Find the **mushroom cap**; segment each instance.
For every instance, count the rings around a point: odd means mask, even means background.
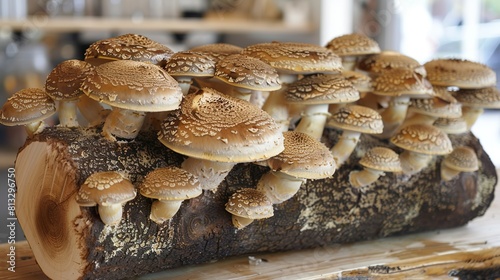
[[[492,109],[496,109],[500,108],[500,92],[494,85],[493,87],[489,87],[477,89],[461,89],[455,92],[454,96],[458,102],[460,102],[463,106],[472,107],[476,107]]]
[[[85,93],[80,89],[82,83],[86,76],[94,70],[94,66],[87,62],[75,59],[66,60],[58,64],[49,74],[45,83],[45,91],[53,100],[75,100]]]
[[[376,54],[370,55],[360,61],[357,66],[357,69],[371,73],[377,74],[381,74],[387,70],[403,68],[404,69],[410,69],[414,70],[419,73],[423,76],[425,76],[425,70],[423,66],[415,59],[397,52],[393,51],[383,51]]]
[[[287,89],[285,97],[288,103],[298,103],[306,105],[315,104],[324,104],[347,103],[354,102],[360,99],[359,91],[352,85],[353,84],[341,75],[331,74],[319,74],[305,77],[290,84]]]
[[[259,191],[255,189],[251,188],[242,188],[233,193],[229,199],[225,206],[226,211],[234,215],[250,219],[262,219],[272,217],[274,213],[273,206],[272,202],[268,199],[266,195]]]
[[[336,112],[332,114],[327,123],[327,126],[339,129],[358,132],[368,134],[379,134],[383,132],[383,123],[381,115],[376,111],[370,108],[364,106],[356,105],[346,105],[346,106],[339,108]]]
[[[410,151],[430,155],[444,155],[448,154],[453,150],[451,141],[450,140],[446,133],[435,127],[430,125],[418,124],[413,124],[404,127],[395,135],[390,139],[391,143],[403,149]]]
[[[460,117],[456,117],[458,118],[439,118],[434,121],[433,125],[447,134],[459,134],[464,133],[468,131],[467,123],[464,118]]]
[[[367,151],[363,157],[359,160],[359,164],[365,167],[377,170],[388,172],[401,172],[402,170],[400,159],[398,154],[389,148],[383,147],[374,147]]]
[[[309,135],[305,133],[294,131],[283,132],[284,138],[284,145],[285,149],[279,154],[267,160],[268,166],[273,170],[285,173],[291,176],[308,179],[320,179],[329,177],[333,175],[336,169],[336,163],[331,152],[325,145]]]
[[[341,58],[332,51],[324,47],[318,46],[313,44],[293,42],[267,42],[248,46],[243,49],[242,53],[262,60],[278,70],[279,72],[295,74],[302,74],[322,72],[338,72],[342,69]]]
[[[164,67],[170,76],[174,77],[179,76],[202,77],[213,77],[215,70],[215,60],[210,56],[201,52],[189,51],[181,51],[183,52],[178,52],[172,55]]]
[[[463,59],[444,58],[440,59],[435,59],[425,63],[424,66],[427,72],[427,78],[433,85],[444,86],[455,86],[461,88],[478,88],[494,86],[496,83],[496,75],[494,71],[486,65],[476,62]]]
[[[146,197],[161,200],[184,200],[199,196],[203,192],[198,179],[198,178],[186,170],[172,166],[167,166],[169,167],[158,168],[148,173],[145,177],[140,187],[140,194]]]
[[[223,58],[228,55],[242,53],[240,52],[244,49],[243,48],[232,44],[224,43],[212,43],[214,44],[209,44],[201,45],[191,48],[190,51],[201,52],[205,53],[205,54],[210,56],[216,61]]]
[[[161,127],[158,138],[167,147],[179,153],[192,157],[223,162],[249,162],[267,159],[283,151],[283,136],[280,128],[269,114],[246,101],[225,95],[213,89],[203,88],[196,92],[186,95],[181,104],[180,109],[168,113]]]
[[[56,111],[55,102],[46,93],[44,89],[40,88],[27,88],[16,92],[6,101],[0,111],[0,123],[7,126],[24,125],[43,120],[53,115]]]
[[[408,112],[413,112],[439,118],[439,117],[446,118],[456,118],[462,116],[461,103],[456,102],[450,103],[436,97],[423,99],[419,98],[410,100],[410,104],[408,108]]]
[[[229,55],[219,60],[216,64],[214,77],[224,82],[233,86],[252,90],[267,91],[274,91],[281,88],[281,84],[277,70],[266,63],[256,58],[240,54],[232,54],[234,55]]]
[[[79,205],[89,207],[97,205],[108,206],[116,204],[122,204],[135,198],[136,194],[136,190],[134,186],[122,173],[114,171],[106,171],[102,172],[96,172],[89,176],[81,186],[76,196],[76,200]]]
[[[84,60],[92,63],[96,60],[100,59],[113,60],[131,60],[147,62],[151,62],[154,64],[163,64],[175,53],[169,48],[161,44],[142,35],[131,33],[97,41],[91,44],[85,51]]]
[[[478,170],[479,166],[478,160],[477,156],[475,152],[472,148],[465,146],[460,146],[455,148],[454,148],[452,152],[444,157],[443,164],[452,169],[462,172],[472,172]]]
[[[395,96],[408,95],[415,98],[421,98],[430,97],[434,95],[431,83],[420,74],[412,69],[402,68],[397,68],[384,71],[384,73],[376,77],[372,80],[373,90],[373,94],[388,96]]]
[[[183,96],[181,89],[177,81],[170,76],[165,70],[160,67],[150,63],[141,62],[129,60],[118,60],[96,66],[94,72],[88,75],[82,84],[82,89],[90,98],[114,107],[144,112],[150,112],[167,111],[177,109]]]
[[[341,74],[344,77],[353,84],[354,87],[360,92],[370,92],[373,90],[372,81],[371,77],[360,72],[354,71],[342,71]]]
[[[341,57],[346,56],[358,56],[371,54],[380,53],[380,47],[376,41],[363,34],[356,33],[352,33],[339,36],[334,38],[327,43],[326,47]]]

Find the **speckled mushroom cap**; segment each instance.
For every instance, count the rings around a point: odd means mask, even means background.
[[[404,127],[395,135],[390,139],[390,142],[399,147],[406,150],[419,153],[431,155],[444,155],[448,154],[453,150],[451,142],[446,133],[435,127],[430,125],[418,124],[413,124]]]
[[[225,206],[226,211],[234,215],[250,219],[262,219],[272,217],[274,214],[272,203],[265,194],[255,189],[249,188],[242,188],[233,193],[229,199]]]
[[[211,44],[207,44],[194,47],[190,49],[190,51],[201,52],[205,53],[205,54],[210,56],[216,61],[223,58],[228,55],[242,53],[240,52],[244,49],[243,48],[232,44],[224,43],[215,43]]]
[[[174,54],[169,59],[164,67],[169,74],[173,77],[179,76],[202,77],[213,77],[215,70],[215,60],[210,56],[201,52],[189,51],[182,51]]]
[[[377,170],[388,172],[401,172],[402,170],[401,164],[399,156],[396,152],[389,148],[383,147],[373,147],[365,153],[363,157],[359,160],[359,164],[365,167]]]
[[[342,71],[341,74],[342,76],[352,83],[355,88],[360,92],[370,92],[373,90],[372,81],[371,77],[360,72],[354,71]]]
[[[74,59],[68,60],[59,63],[49,74],[45,83],[45,91],[53,100],[77,100],[83,93],[80,88],[85,77],[95,70],[94,66],[87,62]]]
[[[223,162],[249,162],[267,159],[278,154],[283,151],[283,136],[279,127],[270,115],[246,101],[231,97],[209,88],[203,88],[195,93],[186,95],[182,102],[180,109],[169,113],[161,127],[158,138],[167,147],[177,152],[191,157]]]
[[[422,98],[410,99],[410,104],[407,111],[418,113],[425,115],[434,117],[451,118],[456,118],[462,116],[461,103],[456,102],[450,103],[436,97],[431,98],[423,99]]]
[[[341,57],[346,56],[356,56],[372,54],[378,53],[381,51],[378,43],[374,40],[363,34],[356,33],[352,33],[339,36],[334,38],[327,43],[326,47]]]
[[[164,70],[158,66],[149,63],[127,60],[118,60],[97,66],[92,74],[88,75],[82,84],[82,89],[90,98],[114,107],[144,112],[148,112],[167,111],[177,109],[183,96],[181,89],[176,81]]]
[[[494,109],[500,108],[500,92],[494,85],[493,87],[489,87],[477,89],[461,89],[454,93],[456,100],[462,104],[462,106],[472,107],[476,107]]]
[[[91,44],[86,50],[84,60],[97,65],[103,62],[101,60],[131,60],[149,62],[160,65],[164,64],[172,55],[174,52],[169,48],[157,42],[139,34],[125,34],[119,36],[97,41]]]
[[[334,73],[338,72],[342,69],[341,58],[332,51],[326,48],[312,44],[292,42],[269,42],[251,45],[243,49],[242,53],[260,59],[275,68],[280,72],[293,74],[322,73],[330,72]]]
[[[285,96],[286,101],[289,103],[298,103],[306,105],[311,104],[330,104],[356,102],[360,97],[359,92],[352,84],[352,83],[342,76],[334,74],[327,75],[323,74],[313,75],[305,77],[290,84],[287,89]]]
[[[281,88],[281,84],[277,70],[272,67],[268,64],[256,58],[255,58],[240,54],[233,54],[220,59],[216,64],[214,77],[224,82],[233,86],[252,90],[267,91],[274,91]]]
[[[452,169],[463,172],[472,172],[478,170],[479,166],[478,160],[477,156],[475,152],[472,148],[465,146],[459,146],[454,148],[452,152],[444,157],[443,162],[444,165]]]
[[[167,166],[169,167],[158,168],[148,173],[145,177],[140,187],[140,194],[146,197],[161,200],[184,200],[199,196],[202,192],[202,191],[199,181],[196,176],[185,170],[174,166]]]
[[[119,172],[113,171],[96,172],[89,176],[81,186],[76,196],[76,200],[79,205],[89,207],[97,205],[108,206],[115,204],[122,204],[135,198],[136,194],[136,190],[134,186],[124,175]]]
[[[433,85],[444,86],[455,86],[461,88],[478,88],[494,86],[496,83],[496,75],[494,71],[486,65],[468,60],[460,59],[451,59],[453,58],[446,59],[435,59],[425,63],[424,66],[427,72],[427,78]]]
[[[43,120],[53,115],[56,111],[55,102],[46,93],[44,89],[40,88],[26,88],[17,92],[6,101],[0,111],[0,123],[7,126],[24,125]]]
[[[395,51],[383,51],[376,54],[370,55],[360,61],[357,66],[357,69],[371,73],[380,74],[388,70],[401,68],[406,69],[412,69],[419,73],[420,75],[425,76],[425,68],[415,59]]]
[[[456,117],[458,118],[439,118],[434,121],[433,125],[447,134],[459,134],[467,132],[468,130],[467,124],[464,118],[460,117]]]
[[[336,163],[331,152],[329,150],[325,145],[314,138],[305,133],[294,131],[288,131],[283,133],[284,137],[284,151],[268,160],[268,166],[273,170],[282,172],[295,177],[309,179],[320,179],[329,177],[333,175],[336,169]]]
[[[386,70],[383,74],[379,75],[372,80],[373,90],[373,94],[388,96],[395,96],[408,95],[414,98],[424,98],[434,96],[433,88],[429,81],[423,77],[423,76],[411,69],[401,68],[395,68],[397,69]]]
[[[368,134],[379,134],[383,132],[383,123],[381,115],[376,111],[370,108],[364,106],[356,105],[346,105],[346,106],[339,108],[329,119],[326,126],[338,129],[353,131]]]

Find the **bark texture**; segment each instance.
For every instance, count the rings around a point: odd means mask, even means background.
[[[74,197],[80,184],[94,172],[109,170],[126,171],[137,187],[146,174],[155,168],[171,165],[179,166],[184,157],[169,150],[158,141],[154,132],[142,132],[133,142],[113,143],[105,140],[98,129],[64,128],[50,128],[28,140],[19,152],[16,170],[19,209],[18,218],[42,270],[50,277],[59,278],[62,268],[71,272],[64,275],[70,278],[97,279],[118,279],[190,264],[195,264],[237,255],[303,249],[339,243],[346,243],[395,235],[460,226],[485,212],[492,201],[497,178],[494,166],[476,138],[471,133],[450,137],[454,146],[465,145],[474,149],[480,161],[480,168],[477,172],[465,173],[448,182],[440,181],[439,164],[443,157],[435,157],[428,168],[410,177],[388,173],[373,184],[361,189],[351,188],[348,178],[349,171],[362,168],[356,162],[370,147],[385,146],[401,152],[386,141],[364,135],[350,158],[330,179],[307,181],[292,199],[275,206],[274,216],[268,219],[256,221],[241,230],[235,230],[231,222],[231,215],[224,210],[224,205],[230,195],[239,188],[256,186],[259,179],[269,169],[253,164],[237,164],[215,192],[206,191],[199,197],[183,202],[179,212],[168,222],[158,225],[148,219],[152,200],[139,195],[125,206],[122,221],[118,226],[105,226],[100,220],[95,208],[77,207]],[[337,141],[338,131],[325,129],[323,140],[329,148]]]

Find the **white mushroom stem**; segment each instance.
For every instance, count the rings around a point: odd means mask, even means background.
[[[233,214],[232,217],[232,222],[234,226],[238,229],[241,229],[252,223],[255,220],[253,219],[247,218],[239,216]]]
[[[433,156],[431,155],[414,152],[406,150],[400,155],[401,165],[404,174],[409,175],[413,175],[419,172],[428,165],[428,164],[431,160]]]
[[[278,171],[269,171],[260,178],[256,188],[267,196],[270,201],[274,204],[278,204],[283,202],[291,198],[297,193],[301,186],[306,180],[306,179],[294,177]]]
[[[112,111],[107,117],[103,127],[103,136],[110,140],[115,141],[116,137],[126,139],[134,139],[138,134],[144,122],[146,114],[143,112],[139,112],[131,110],[123,109],[115,107]]]
[[[225,93],[227,94],[235,98],[236,98],[247,101],[248,101],[249,103],[252,92],[252,90],[244,88],[240,88],[236,87],[233,86],[231,90],[228,92]]]
[[[188,94],[190,88],[193,82],[192,79],[192,77],[186,76],[175,76],[174,78],[178,83],[180,87],[183,94],[184,95]]]
[[[83,117],[86,119],[90,126],[94,126],[103,124],[105,122],[106,118],[110,112],[110,110],[103,107],[98,101],[94,100],[87,96],[85,94],[79,98],[77,105],[78,108]]]
[[[344,130],[339,137],[338,142],[330,149],[336,162],[338,167],[345,163],[345,162],[349,157],[354,150],[359,140],[361,133],[359,132]]]
[[[371,184],[376,181],[377,181],[380,176],[384,176],[386,174],[382,171],[373,169],[374,168],[368,168],[366,167],[362,170],[351,171],[349,175],[349,179],[350,183],[353,187],[360,188]]]
[[[329,104],[319,104],[315,105],[311,105],[305,106],[301,119],[295,130],[296,131],[308,134],[317,140],[320,140],[323,133],[324,128],[328,118],[331,114],[328,112],[329,108]]]
[[[60,126],[67,127],[78,127],[79,125],[78,121],[77,120],[77,107],[78,99],[74,99],[76,100],[60,100],[58,103],[58,114],[60,125]]]
[[[280,74],[279,76],[282,86],[279,90],[271,92],[269,96],[263,106],[262,109],[268,113],[275,120],[277,124],[281,126],[282,131],[284,132],[289,130],[290,118],[289,109],[286,101],[285,94],[289,84],[297,80],[297,75],[293,74]]]
[[[158,224],[162,224],[167,220],[172,218],[178,211],[183,201],[184,200],[155,200],[152,204],[151,208],[150,217],[151,220]]]
[[[358,60],[358,57],[356,56],[344,56],[341,58],[343,69],[343,71],[354,71],[356,65]]]
[[[444,181],[448,181],[459,175],[460,171],[457,170],[449,167],[445,164],[442,161],[440,171],[441,179]]]
[[[262,108],[265,102],[269,96],[269,92],[266,91],[266,92],[261,91],[253,90],[251,94],[249,102],[253,104],[259,108]]]
[[[467,125],[467,130],[470,130],[477,120],[483,113],[485,109],[478,107],[469,107],[463,106],[462,109],[462,117],[465,121]]]
[[[117,203],[119,204],[103,205],[99,205],[98,208],[98,212],[101,219],[104,224],[109,225],[116,225],[120,223],[122,216],[123,208],[122,204]]]
[[[37,121],[25,125],[25,129],[29,138],[36,134],[40,133],[45,129],[46,125],[44,121]]]
[[[408,110],[410,98],[409,96],[398,96],[393,99],[389,102],[389,106],[380,114],[382,118],[384,124],[383,133],[376,136],[383,139],[390,138],[398,129],[405,119]]]
[[[225,162],[219,162],[189,157],[184,160],[181,167],[192,174],[197,177],[203,190],[210,190],[214,192],[218,189],[217,188],[231,170],[234,167],[235,163]]]

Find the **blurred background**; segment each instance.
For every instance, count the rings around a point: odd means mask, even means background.
[[[305,42],[324,45],[334,37],[353,32],[363,33],[376,40],[383,50],[394,50],[413,57],[422,63],[437,57],[452,57],[468,59],[484,63],[500,74],[500,1],[496,0],[258,0],[251,1],[237,0],[7,0],[0,0],[0,105],[16,91],[28,87],[42,87],[46,77],[55,65],[64,60],[75,58],[82,59],[85,49],[94,41],[126,33],[139,33],[168,46],[175,51],[186,49],[198,45],[219,42],[231,43],[242,47],[259,42],[280,41]],[[24,142],[26,135],[23,127],[6,127],[0,125],[0,199],[6,198],[7,168],[13,167],[17,150]],[[496,165],[500,167],[500,112],[487,109],[475,125],[473,130]],[[8,234],[0,232],[0,243],[6,240]],[[6,214],[1,209],[0,220],[6,220]]]

